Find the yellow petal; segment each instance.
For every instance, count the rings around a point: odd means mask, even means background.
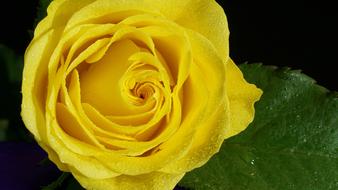
[[[133,138],[129,138],[126,136],[114,133],[109,132],[102,129],[94,124],[93,121],[88,118],[85,112],[85,108],[81,102],[81,96],[79,79],[79,75],[76,68],[71,75],[68,90],[68,94],[64,83],[60,94],[63,94],[64,100],[65,98],[65,103],[69,108],[63,107],[68,110],[62,111],[62,114],[66,114],[59,117],[62,119],[67,119],[74,124],[70,124],[67,122],[63,124],[68,126],[60,125],[67,129],[74,135],[69,134],[74,137],[81,137],[77,139],[80,139],[86,137],[83,141],[86,142],[86,140],[92,142],[100,147],[102,147],[96,140],[94,136],[92,139],[92,136],[100,135],[109,138],[115,138],[122,139],[133,140]],[[79,136],[80,132],[83,134]],[[63,105],[60,102],[59,105]],[[72,113],[69,113],[71,109]],[[57,106],[57,108],[61,106]],[[76,129],[74,132],[74,128]]]
[[[198,32],[211,41],[217,51],[219,55],[225,58],[229,56],[229,41],[228,43],[229,31],[226,16],[221,6],[217,4],[217,2],[213,0],[191,0],[187,1],[181,0],[148,0],[148,2],[154,6],[163,14],[169,19],[174,21],[182,26]]]
[[[67,171],[71,168],[75,168],[77,171],[90,178],[98,179],[114,177],[120,175],[109,168],[104,164],[106,163],[102,163],[93,157],[107,153],[107,151],[99,148],[96,146],[91,145],[85,142],[71,136],[66,133],[61,128],[58,122],[54,119],[52,119],[47,115],[48,128],[50,128],[49,133],[47,134],[49,142],[49,146],[54,152],[49,152],[54,160],[53,161],[60,166],[66,166]],[[69,126],[72,127],[77,127],[75,126]]]
[[[64,27],[70,17],[76,12],[83,7],[96,0],[83,0],[79,1],[75,0],[55,0],[50,3],[50,4],[47,9],[47,17],[44,18],[37,26],[34,32],[34,38],[40,37],[40,35],[42,35],[49,30],[53,28],[53,29],[58,28],[60,31]]]
[[[217,54],[217,50],[215,48],[208,39],[198,33],[191,31],[187,31],[191,45],[191,49],[194,62],[204,74],[202,78],[207,82],[207,92],[209,95],[209,102],[208,109],[205,114],[207,115],[212,112],[223,102],[223,98],[226,96],[225,91],[225,85],[224,83],[226,75],[225,72],[225,64],[224,59]]]
[[[130,150],[131,154],[137,154],[139,155],[159,145],[163,142],[167,141],[178,128],[181,121],[181,116],[180,118],[181,112],[181,106],[179,101],[174,101],[174,105],[173,107],[171,119],[168,123],[164,122],[160,122],[157,126],[156,124],[145,131],[144,131],[136,136],[136,138],[146,139],[143,141],[136,142],[113,139],[106,139],[106,141],[105,142],[110,144],[114,146],[124,148]],[[105,139],[100,138],[103,140]]]
[[[247,83],[243,77],[243,74],[230,58],[227,63],[226,76],[227,76],[226,81],[226,87],[228,95],[229,101],[230,112],[231,124],[226,133],[225,138],[228,138],[237,134],[244,130],[252,121],[254,117],[254,103],[259,100],[263,92],[258,88],[255,85]]]
[[[130,0],[126,1],[114,0],[96,0],[96,1],[76,12],[68,22],[65,30],[71,29],[73,27],[80,24],[93,23],[117,23],[124,19],[134,15],[144,13],[144,12],[156,14],[158,11],[153,8],[152,5],[143,0]],[[68,0],[73,2],[73,1],[77,2],[77,0]]]
[[[87,72],[86,70],[80,75],[81,87],[82,102],[91,104],[102,113],[106,115],[123,115],[135,113],[140,112],[138,107],[127,104],[122,96],[121,91],[119,84],[119,80],[131,63],[127,60],[132,54],[138,52],[139,48],[130,40],[123,40],[113,44],[109,49],[107,54],[98,62],[91,65]]]
[[[206,104],[206,108],[200,113],[199,124],[189,124],[191,125],[197,125],[197,129],[191,138],[193,138],[188,152],[181,158],[172,162],[160,170],[160,171],[172,173],[180,173],[189,171],[204,164],[209,158],[219,150],[221,144],[224,139],[225,131],[229,123],[229,116],[228,103],[225,90],[225,64],[222,58],[219,57],[214,46],[203,36],[190,30],[188,33],[192,49],[194,60],[194,64],[192,64],[190,75],[191,79],[197,79],[198,83],[186,86],[198,92],[188,92],[189,88],[184,87],[184,93],[189,95],[194,94],[194,96],[201,93],[202,97],[196,97],[198,101]],[[195,110],[197,103],[188,106],[188,111]],[[203,87],[206,89],[194,89],[197,87]]]
[[[58,157],[53,157],[60,160],[55,163],[61,162],[69,167],[67,168],[76,168],[77,171],[86,176],[90,178],[99,179],[114,177],[120,175],[107,167],[106,167],[105,163],[102,163],[96,159],[92,156],[84,156],[70,150],[67,146],[77,147],[79,152],[91,153],[93,155],[98,155],[102,153],[100,149],[73,138],[68,135],[60,128],[56,122],[52,122],[50,127],[54,128],[49,132],[50,147],[54,150]]]
[[[44,103],[46,94],[45,89],[47,76],[46,75],[47,71],[47,67],[48,57],[45,52],[41,51],[41,49],[45,49],[47,53],[50,49],[49,45],[54,42],[52,37],[53,31],[50,31],[40,38],[38,38],[31,42],[25,53],[25,64],[23,72],[22,89],[22,96],[21,115],[26,127],[34,136],[38,141],[40,140],[45,141],[45,121],[44,117],[45,107]]]
[[[211,115],[209,115],[207,120],[202,123],[198,128],[193,138],[192,144],[189,150],[185,156],[178,160],[169,164],[159,171],[174,173],[179,173],[186,172],[190,171],[195,168],[200,167],[206,163],[214,154],[218,152],[222,144],[226,130],[230,124],[229,119],[229,114],[226,101]]]
[[[172,190],[179,181],[185,174],[170,174],[158,172],[151,172],[151,173],[134,176],[123,175],[113,178],[103,179],[99,180],[91,179],[85,177],[80,174],[73,172],[74,177],[78,180],[83,187],[87,189],[104,190],[113,190],[111,189],[118,190]]]
[[[225,95],[222,97],[218,97],[216,96],[220,104],[215,104],[215,93],[209,92],[211,94],[207,94],[209,82],[206,80],[205,75],[202,74],[203,70],[193,65],[190,77],[196,81],[195,77],[198,78],[198,83],[190,85],[185,86],[184,91],[187,95],[195,94],[196,100],[200,103],[204,101],[208,103],[206,109],[200,110],[204,113],[199,113],[199,120],[198,124],[191,123],[196,126],[196,131],[192,138],[192,143],[187,153],[183,157],[176,161],[172,162],[159,171],[170,173],[183,173],[191,170],[202,165],[209,160],[210,157],[216,153],[219,149],[224,139],[225,132],[229,123],[229,118],[228,101]],[[189,106],[185,104],[183,105],[187,107],[189,112],[192,112],[197,103],[195,103]],[[197,93],[201,95],[201,97],[196,97]],[[189,117],[187,114],[186,118]],[[185,100],[184,103],[187,103]]]
[[[48,55],[49,60],[46,60],[46,67],[48,64],[48,81],[53,81],[56,76],[55,75],[60,65],[67,63],[66,67],[68,67],[69,62],[71,61],[75,52],[74,51],[80,48],[84,44],[90,40],[94,39],[88,39],[88,35],[85,35],[89,32],[93,32],[93,28],[98,28],[104,32],[108,32],[97,25],[83,25],[73,29],[62,35],[62,38],[59,40],[55,31],[52,34],[52,38],[55,42],[49,45],[52,51],[48,52],[49,56]],[[103,28],[107,28],[106,24]],[[65,55],[67,55],[65,60],[64,61]],[[114,27],[109,25],[108,27]],[[100,36],[103,34],[97,34]],[[50,85],[49,88],[53,88]]]
[[[119,24],[121,25],[115,25],[116,32],[113,34],[112,41],[117,41],[125,39],[129,39],[135,42],[136,40],[141,45],[146,47],[153,52],[155,51],[155,48],[151,38],[149,36],[133,27],[129,27],[124,25]],[[86,60],[87,63],[93,63],[99,61],[104,55],[109,47],[105,47],[107,48],[103,48]],[[93,36],[97,36],[92,33],[89,35]],[[109,24],[104,24],[107,25]],[[100,25],[103,26],[105,25]]]
[[[58,156],[54,150],[49,146],[44,144],[45,143],[39,142],[38,142],[41,147],[48,153],[48,157],[50,161],[51,160],[60,170],[65,172],[69,172],[69,170],[67,165],[61,162]]]
[[[71,63],[69,66],[67,73],[67,74],[75,68],[85,60],[88,61],[88,60],[91,61],[93,60],[92,56],[96,54],[99,51],[106,48],[108,49],[109,46],[112,42],[113,41],[109,38],[103,38],[94,42],[94,43],[87,47],[87,49],[83,50]],[[67,65],[67,62],[66,63]]]
[[[191,62],[192,62],[192,58],[190,48],[191,50],[190,44],[186,35],[185,31],[180,28],[176,26],[176,27],[166,22],[166,26],[149,26],[138,29],[146,33],[151,36],[158,51],[159,57],[163,57],[165,61],[164,66],[169,68],[171,73],[173,77],[176,82],[176,87],[180,89],[189,74]]]
[[[80,124],[75,117],[68,109],[64,104],[58,103],[57,104],[56,109],[57,115],[57,119],[60,125],[67,134],[73,137],[89,144],[95,145],[97,144],[94,139],[94,138],[87,129]]]
[[[174,134],[175,137],[170,139],[167,141],[169,145],[166,145],[163,149],[159,148],[154,154],[137,157],[123,156],[113,155],[115,154],[98,155],[96,158],[103,163],[107,164],[109,168],[119,173],[130,175],[138,175],[153,171],[159,170],[170,163],[182,157],[187,151],[191,143],[192,135],[196,127],[191,127],[191,122],[186,122],[183,129]],[[198,122],[198,119],[195,120]]]
[[[125,134],[129,135],[137,132],[135,131],[137,130],[126,130],[126,126],[123,126],[115,123],[110,120],[105,116],[100,113],[99,111],[89,104],[85,103],[83,103],[82,106],[85,113],[90,120],[98,127],[108,132],[115,133]]]

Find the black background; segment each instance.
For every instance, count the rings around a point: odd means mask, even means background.
[[[335,6],[324,3],[326,1],[304,1],[300,0],[268,1],[246,1],[230,0],[222,1],[217,1],[223,6],[228,18],[231,33],[230,40],[231,56],[237,63],[250,62],[262,62],[266,65],[288,66],[294,69],[299,69],[316,80],[321,85],[331,90],[338,91],[337,74],[336,70],[338,49],[336,41],[338,20],[334,12]],[[9,0],[7,3],[1,2],[1,13],[0,43],[4,44],[14,49],[18,53],[23,54],[30,40],[30,36],[28,31],[32,29],[34,20],[36,13],[37,0]],[[2,64],[1,69],[4,68]]]
[[[239,63],[247,61],[250,62],[262,62],[267,65],[287,66],[295,69],[299,69],[316,80],[321,85],[331,90],[338,91],[338,70],[336,69],[338,52],[337,43],[337,34],[338,20],[333,9],[338,6],[330,5],[324,1],[317,1],[287,0],[281,1],[277,0],[271,1],[239,1],[228,0],[224,1],[219,1],[222,5],[227,15],[231,33],[230,38],[230,51],[233,58]]]

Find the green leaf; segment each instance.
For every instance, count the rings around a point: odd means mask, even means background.
[[[206,165],[187,174],[178,185],[190,189],[255,190],[323,190],[338,189],[338,93],[331,92],[315,84],[315,81],[298,71],[293,71],[286,68],[279,68],[257,64],[242,64],[240,68],[248,82],[255,84],[264,91],[262,98],[255,106],[256,112],[255,120],[244,132],[225,141],[219,153],[214,156]]]
[[[68,183],[63,187],[65,187],[64,190],[85,190],[73,176],[68,180]]]
[[[7,134],[8,124],[9,124],[8,120],[2,119],[0,117],[0,142],[8,140],[7,139]]]
[[[59,178],[47,186],[46,187],[42,187],[42,190],[56,190],[60,189],[67,190],[84,190],[84,189],[76,180],[70,173],[68,173],[65,172],[61,174]]]
[[[17,55],[14,50],[11,49],[4,45],[0,44],[0,118],[4,118],[6,123],[6,127],[1,127],[0,141],[16,141],[21,140],[29,142],[33,140],[29,134],[27,129],[23,127],[20,115],[21,93],[20,94],[23,65],[23,55]]]
[[[34,19],[33,29],[32,29],[28,31],[30,35],[31,38],[33,38],[34,34],[34,30],[35,28],[42,19],[47,16],[47,8],[49,5],[53,0],[39,0],[39,3],[37,7],[36,16],[35,21]]]
[[[37,13],[35,21],[34,28],[47,14],[47,8],[52,1],[53,0],[39,0],[39,4],[37,8]]]
[[[71,176],[70,175],[69,173],[62,173],[60,177],[56,180],[47,186],[42,188],[42,190],[55,190],[59,189],[67,178]]]
[[[23,62],[23,57],[20,55],[16,55],[14,51],[11,49],[1,44],[0,45],[0,63],[4,63],[6,66],[9,82],[14,83],[20,83],[22,78]]]

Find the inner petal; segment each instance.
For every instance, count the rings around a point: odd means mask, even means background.
[[[146,110],[139,110],[143,107],[137,107],[132,104],[125,101],[125,98],[122,97],[121,89],[119,83],[122,76],[131,64],[132,62],[128,61],[128,58],[132,55],[140,51],[140,49],[135,43],[130,40],[122,40],[114,43],[110,47],[103,58],[97,62],[92,64],[88,69],[84,71],[80,74],[81,90],[82,102],[91,104],[93,106],[105,115],[126,115],[138,113]]]

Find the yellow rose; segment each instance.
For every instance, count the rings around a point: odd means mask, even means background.
[[[34,38],[26,50],[22,89],[22,117],[26,126],[44,150],[48,152],[49,158],[63,171],[71,172],[83,187],[90,189],[172,189],[187,172],[201,166],[219,150],[223,140],[244,130],[254,117],[254,104],[260,97],[262,92],[253,85],[247,83],[239,70],[229,57],[227,19],[222,9],[214,0],[199,0],[193,1],[169,0],[54,0],[47,9],[48,16],[39,23],[34,32]]]

